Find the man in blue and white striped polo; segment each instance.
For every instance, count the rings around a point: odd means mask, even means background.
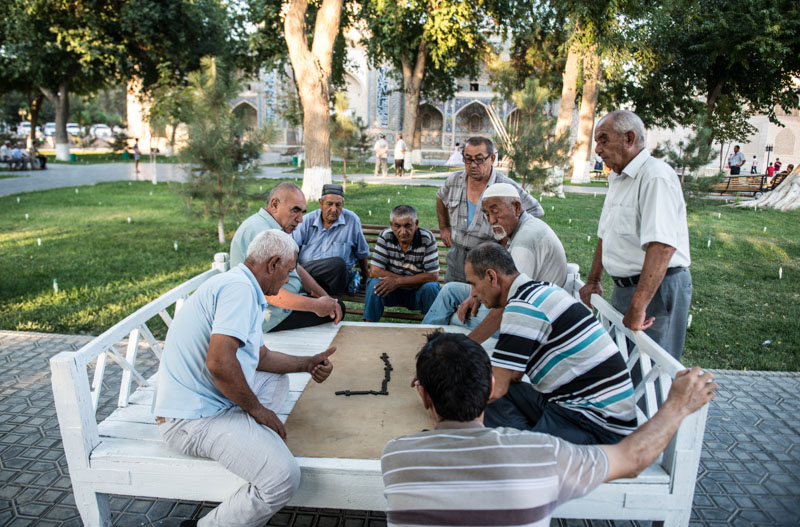
[[[633,431],[637,425],[632,383],[624,360],[615,343],[588,308],[559,287],[551,283],[535,281],[518,272],[511,256],[506,249],[494,243],[483,243],[469,253],[465,268],[467,279],[479,300],[488,308],[504,307],[499,335],[492,361],[496,385],[486,415],[487,426],[506,426],[551,434],[577,444],[612,444],[618,442]],[[527,374],[531,383],[521,383],[523,374]]]

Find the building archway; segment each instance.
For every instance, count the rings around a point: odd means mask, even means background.
[[[442,112],[432,105],[428,103],[424,103],[420,106],[418,120],[420,131],[420,140],[421,148],[426,149],[438,149],[442,148],[443,142],[443,130],[444,118]]]
[[[487,111],[484,105],[477,101],[473,101],[462,108],[455,114],[455,119],[454,142],[462,143],[467,139],[474,136],[479,136],[486,137],[491,139],[495,132]]]
[[[248,101],[241,101],[232,109],[232,113],[238,118],[243,120],[246,124],[247,129],[256,129],[258,125],[258,113],[256,107]]]

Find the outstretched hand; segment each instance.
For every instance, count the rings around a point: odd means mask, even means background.
[[[312,375],[312,379],[317,383],[321,383],[329,377],[333,369],[333,365],[327,358],[336,351],[336,347],[331,347],[324,351],[308,358],[308,362],[306,371]]]
[[[699,367],[695,366],[691,370],[687,369],[677,373],[674,379],[669,392],[667,401],[671,401],[674,404],[686,415],[693,413],[701,408],[715,397],[714,391],[718,386],[716,382],[713,382],[713,376],[709,371],[704,371]]]

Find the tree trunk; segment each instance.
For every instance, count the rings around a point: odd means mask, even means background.
[[[66,78],[59,82],[58,91],[54,91],[50,88],[44,87],[39,87],[42,92],[54,106],[55,110],[55,122],[56,126],[55,137],[55,141],[56,159],[62,161],[69,161],[70,157],[68,136],[66,129],[66,124],[69,118],[69,97],[68,90],[69,82]]]
[[[307,6],[306,0],[291,0],[285,18],[285,36],[295,80],[303,109],[303,125],[305,152],[305,164],[302,188],[307,200],[318,199],[321,195],[323,185],[331,182],[330,152],[329,109],[330,97],[329,86],[331,73],[333,44],[339,28],[339,22],[343,0],[324,0],[317,14],[312,45],[310,51],[307,43],[305,18]]]
[[[589,174],[591,163],[591,153],[592,135],[599,92],[598,85],[602,69],[600,59],[595,53],[596,49],[591,49],[583,58],[583,69],[584,79],[581,104],[579,114],[579,122],[577,138],[574,152],[572,158],[572,183],[588,183],[590,179]]]
[[[414,132],[411,149],[412,149],[411,162],[420,165],[422,164],[421,139],[421,120],[419,117],[419,111],[417,114],[417,121]]]
[[[576,94],[577,78],[579,71],[579,57],[578,44],[573,44],[569,50],[565,69],[561,79],[563,83],[557,123],[555,130],[556,138],[564,133],[568,133],[572,125]],[[554,167],[550,174],[545,182],[545,190],[544,195],[553,195],[564,198],[563,189],[563,181],[564,171],[563,167]]]
[[[776,189],[763,195],[757,199],[740,203],[738,207],[763,208],[771,208],[781,211],[790,211],[800,208],[800,167],[798,167],[781,182]]]
[[[29,100],[30,116],[30,124],[31,126],[27,146],[29,147],[36,142],[36,128],[37,126],[43,98],[43,94],[40,93],[35,95]]]
[[[421,162],[420,144],[415,142],[415,135],[418,127],[420,94],[427,56],[427,41],[423,38],[420,43],[413,64],[408,56],[401,57],[403,73],[404,95],[404,109],[402,135],[405,142],[412,151],[406,154],[411,156],[412,161]]]

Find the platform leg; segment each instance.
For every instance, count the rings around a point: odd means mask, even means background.
[[[83,522],[86,527],[107,527],[111,525],[111,517],[108,496],[105,494],[93,492],[91,489],[81,486],[77,488],[73,487],[73,492],[76,504]]]

